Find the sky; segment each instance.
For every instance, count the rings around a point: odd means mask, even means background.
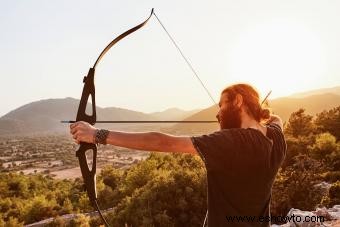
[[[152,8],[176,41],[197,72],[203,82],[217,102],[222,89],[234,83],[245,82],[254,85],[263,97],[272,89],[271,99],[298,92],[340,85],[340,1],[334,0],[325,1],[305,0],[237,0],[185,1],[181,0],[161,1],[103,1],[65,0],[54,1],[36,0],[26,1],[20,0],[7,1],[1,0],[0,15],[0,49],[1,83],[0,96],[3,101],[0,107],[0,116],[27,103],[44,99],[72,97],[79,99],[83,88],[82,80],[101,52],[110,41],[121,33],[143,21],[149,15]],[[110,50],[97,67],[95,76],[97,105],[104,107],[114,106],[144,112],[154,112],[176,107],[186,110],[209,107],[213,103],[158,23],[153,16],[146,26],[121,41]]]

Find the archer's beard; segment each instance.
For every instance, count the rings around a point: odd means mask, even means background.
[[[232,106],[226,111],[221,113],[220,127],[221,129],[240,128],[241,126],[241,118],[240,109]]]

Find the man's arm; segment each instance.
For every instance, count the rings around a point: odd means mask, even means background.
[[[190,137],[186,136],[175,136],[162,133],[158,132],[148,132],[136,133],[124,132],[110,131],[107,140],[107,144],[134,149],[141,150],[151,151],[170,152],[189,153],[194,154],[198,154],[192,143]]]
[[[186,153],[197,154],[196,150],[193,145],[190,137],[186,136],[175,136],[162,133],[158,132],[149,132],[137,133],[127,132],[109,131],[109,133],[106,142],[108,144],[134,149],[141,150],[151,151],[172,152]],[[77,143],[84,142],[90,143],[94,143],[95,134],[97,129],[93,126],[86,122],[81,121],[70,125],[70,132],[73,136]]]

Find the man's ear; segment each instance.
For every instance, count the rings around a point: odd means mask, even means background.
[[[242,95],[238,94],[237,93],[234,101],[234,105],[240,108],[241,108],[241,107],[243,103],[243,99]]]

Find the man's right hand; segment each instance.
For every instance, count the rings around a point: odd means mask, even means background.
[[[272,114],[271,113],[270,118],[267,122],[268,123],[274,123],[280,126],[280,127],[283,132],[283,124],[281,118],[277,115]]]

